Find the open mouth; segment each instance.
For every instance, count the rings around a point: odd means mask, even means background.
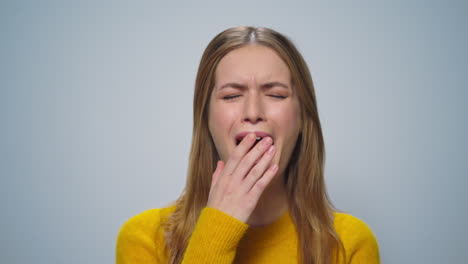
[[[253,146],[252,147],[252,148],[256,146],[255,145],[259,143],[263,138],[264,137],[257,136],[256,140]],[[236,145],[239,145],[243,138],[241,138],[236,141]],[[271,144],[274,145],[274,142]]]

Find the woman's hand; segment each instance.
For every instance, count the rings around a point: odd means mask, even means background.
[[[217,167],[213,175],[207,206],[217,209],[245,223],[248,219],[255,208],[262,193],[276,174],[279,167],[275,164],[269,168],[267,168],[275,153],[275,148],[272,144],[272,139],[268,137],[263,138],[255,147],[250,150],[256,139],[255,133],[249,133],[241,142],[229,158],[226,164],[222,161],[218,161]]]

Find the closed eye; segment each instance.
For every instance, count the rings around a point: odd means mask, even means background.
[[[269,95],[272,97],[281,99],[285,99],[286,97],[287,96],[283,96]]]
[[[240,96],[241,95],[235,95],[233,96],[226,96],[221,99],[228,101],[229,100],[230,100],[234,99]],[[288,97],[284,96],[270,95],[269,95],[269,96],[280,99],[284,99]]]
[[[221,99],[225,100],[231,100],[240,96],[241,95],[236,95],[234,96],[226,96]]]

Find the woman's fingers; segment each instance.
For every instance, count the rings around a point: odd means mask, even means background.
[[[223,161],[219,161],[218,160],[216,169],[212,176],[212,186],[216,184],[218,180],[220,174],[224,167],[224,163]]]
[[[228,175],[233,174],[234,171],[243,158],[249,151],[256,139],[256,135],[253,133],[248,133],[242,140],[238,147],[235,148],[235,149],[226,163],[225,167],[223,171],[223,175]]]
[[[248,193],[252,188],[257,181],[263,176],[269,165],[274,156],[276,150],[274,145],[271,145],[266,152],[262,153],[263,155],[258,162],[250,171],[246,177],[245,176],[243,186],[245,193]]]
[[[215,171],[212,176],[212,183],[207,203],[207,207],[212,207],[222,211],[244,222],[246,222],[254,209],[262,192],[272,179],[276,172],[275,170],[266,170],[274,156],[274,152],[265,153],[272,143],[272,139],[268,137],[264,138],[252,148],[257,136],[253,133],[249,133],[243,140],[230,156],[227,162],[218,161]]]
[[[237,175],[233,177],[237,182],[242,182],[248,174],[251,169],[253,170],[256,169],[258,174],[260,173],[259,169],[254,167],[255,163],[261,159],[265,152],[270,146],[272,143],[271,137],[265,137],[242,159],[240,163],[235,170],[234,174]],[[252,186],[249,186],[249,190],[250,188]]]
[[[278,169],[278,165],[275,164],[266,171],[261,178],[258,179],[251,189],[249,193],[251,196],[253,200],[258,201],[265,188],[266,188],[276,174]]]

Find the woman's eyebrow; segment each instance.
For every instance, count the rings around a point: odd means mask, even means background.
[[[289,86],[283,83],[276,81],[272,82],[269,82],[261,85],[262,88],[268,88],[277,86],[280,87],[287,89],[289,89]]]
[[[233,82],[230,82],[225,84],[221,86],[220,86],[219,90],[221,90],[225,88],[230,87],[238,89],[247,89],[247,86],[242,84]]]
[[[229,87],[237,89],[243,89],[241,90],[247,89],[247,85],[242,84],[234,82],[231,82],[221,85],[218,90],[220,90]],[[262,84],[261,87],[263,89],[271,88],[276,86],[281,87],[287,89],[289,89],[289,86],[283,83],[276,81],[272,82],[270,82]]]

